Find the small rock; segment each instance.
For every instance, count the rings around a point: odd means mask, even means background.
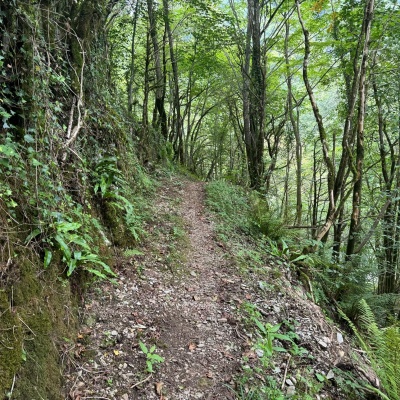
[[[330,369],[327,375],[326,374],[326,379],[327,379],[329,380],[334,378],[335,376],[333,371],[331,370]]]
[[[256,349],[256,353],[259,358],[263,357],[264,355],[264,351],[261,349]]]
[[[118,332],[114,330],[112,332],[111,330],[111,335],[114,336],[118,336]]]
[[[343,343],[344,339],[343,340],[343,335],[339,332],[337,332],[337,340],[339,344]]]
[[[275,313],[279,314],[281,310],[279,306],[275,305],[274,307],[273,305],[273,310]]]
[[[290,386],[288,387],[286,392],[287,396],[291,397],[295,395],[296,390],[294,386]]]
[[[128,394],[124,394],[123,396],[122,394],[122,399],[120,400],[129,400],[129,398]]]
[[[326,343],[322,340],[317,340],[318,343],[321,347],[322,348],[325,350],[326,350],[328,346],[327,343]]]
[[[285,379],[287,380],[285,381],[288,386],[294,386],[294,385],[291,379],[287,378],[289,379]]]
[[[195,271],[191,271],[190,274],[191,276],[196,277],[197,275]]]
[[[107,362],[102,358],[99,360],[101,365],[103,366],[107,366]]]

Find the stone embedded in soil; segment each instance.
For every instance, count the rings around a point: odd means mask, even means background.
[[[331,370],[330,369],[327,375],[326,374],[326,379],[327,379],[329,380],[334,378],[335,376],[334,372]]]
[[[318,339],[320,340],[317,340],[317,342],[321,347],[322,349],[326,350],[328,348],[328,344],[322,340]]]

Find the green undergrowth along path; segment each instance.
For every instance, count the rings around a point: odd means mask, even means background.
[[[313,359],[312,351],[302,346],[301,341],[296,332],[298,323],[295,318],[282,315],[279,321],[271,323],[265,310],[260,309],[260,303],[255,304],[249,301],[241,305],[240,316],[248,332],[250,349],[244,356],[242,362],[242,372],[236,377],[236,387],[232,388],[238,399],[254,400],[263,399],[315,399],[318,394],[331,393],[329,388],[340,387],[343,398],[354,399],[367,398],[370,394],[385,399],[398,399],[398,377],[395,372],[399,351],[398,345],[399,331],[397,326],[382,330],[377,327],[373,315],[366,305],[357,314],[361,320],[355,325],[341,310],[340,315],[347,321],[362,347],[367,354],[382,384],[381,388],[374,387],[354,372],[332,367],[331,376],[326,375],[327,371],[319,372],[312,367]],[[207,206],[217,220],[218,237],[230,248],[233,259],[239,271],[252,279],[256,276],[257,284],[265,299],[279,298],[285,290],[285,273],[299,277],[293,287],[298,286],[310,302],[318,302],[322,307],[328,304],[330,286],[325,283],[330,270],[339,274],[340,269],[326,261],[322,251],[314,253],[302,253],[301,249],[307,241],[298,237],[296,232],[285,230],[282,221],[275,217],[273,212],[260,194],[248,192],[243,189],[222,181],[217,181],[207,184]],[[291,370],[298,371],[289,377],[296,382],[295,387],[286,384],[286,373]],[[330,307],[325,312],[339,321],[339,313]]]

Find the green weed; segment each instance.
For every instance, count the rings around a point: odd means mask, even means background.
[[[150,373],[154,373],[154,367],[157,366],[165,361],[165,359],[154,352],[157,350],[155,345],[149,348],[141,341],[139,341],[139,345],[141,350],[144,354],[146,357],[146,371]]]

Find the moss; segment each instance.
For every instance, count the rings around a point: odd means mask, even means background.
[[[75,336],[76,324],[74,300],[69,283],[60,279],[60,272],[55,262],[50,269],[43,271],[38,257],[32,255],[28,258],[22,256],[18,266],[20,273],[18,279],[13,285],[13,303],[11,308],[9,303],[10,289],[8,296],[4,290],[0,300],[0,306],[2,310],[2,326],[13,328],[8,333],[0,332],[2,342],[8,340],[8,346],[14,350],[0,349],[0,393],[3,394],[10,389],[14,375],[16,375],[15,387],[12,396],[16,399],[35,399],[60,400],[64,398],[61,394],[62,380],[59,352],[63,338],[70,338]]]
[[[10,299],[5,291],[0,291],[0,394],[3,395],[11,388],[13,379],[20,367],[22,362],[22,346],[21,323],[11,308]]]
[[[114,205],[113,202],[107,199],[102,205],[102,213],[104,220],[105,224],[109,229],[111,233],[112,237],[112,241],[114,245],[124,248],[131,246],[136,240],[126,226],[123,216],[124,211]]]

